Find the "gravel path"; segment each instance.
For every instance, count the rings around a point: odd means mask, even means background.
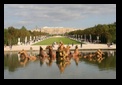
[[[82,47],[81,49],[80,45],[81,44],[78,44],[78,48],[83,50],[91,50],[94,49],[92,50],[101,49],[107,49],[105,50],[110,49],[116,49],[116,44],[112,45],[109,47],[108,48],[106,44],[93,44],[87,43],[89,44],[83,44]],[[47,45],[22,45],[20,46],[12,46],[12,49],[9,48],[9,46],[4,47],[4,51],[19,51],[23,49],[29,51],[32,46],[32,50],[39,51],[39,47],[42,46],[43,50],[44,48],[44,51]],[[69,49],[74,50],[75,48],[75,44],[74,46],[70,45],[71,48]],[[54,50],[57,50],[57,47],[59,46],[55,45]],[[65,46],[66,46],[66,45],[65,44]]]

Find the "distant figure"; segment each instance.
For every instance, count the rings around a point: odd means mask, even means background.
[[[111,42],[110,45],[113,45],[115,43]]]
[[[110,43],[107,43],[107,46],[110,47]]]
[[[3,46],[6,47],[6,44]]]
[[[9,46],[10,50],[12,50],[12,45]]]
[[[33,49],[34,48],[30,47],[30,57],[32,55]]]
[[[81,49],[82,47],[82,41],[81,43]]]
[[[72,46],[74,46],[74,43],[72,43]]]
[[[53,42],[52,45],[52,47],[56,47],[54,46],[55,44],[55,42]]]
[[[30,50],[33,50],[32,46],[31,48],[30,46]]]

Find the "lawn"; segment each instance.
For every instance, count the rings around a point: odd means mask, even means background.
[[[64,44],[73,44],[71,43],[75,44],[79,44],[81,43],[74,40],[68,39],[70,38],[62,37],[53,37],[48,39],[47,39],[40,42],[33,44],[36,45],[52,45],[53,42],[58,42],[58,44],[61,40]]]

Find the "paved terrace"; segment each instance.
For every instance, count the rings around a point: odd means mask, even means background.
[[[80,51],[81,50],[95,50],[99,49],[104,50],[116,50],[116,44],[112,45],[109,47],[105,44],[94,44],[86,43],[88,44],[83,44],[81,49],[80,44],[77,44]],[[32,48],[32,50],[35,51],[39,51],[39,47],[41,46],[45,51],[45,49],[47,45],[22,45],[20,46],[12,46],[12,49],[10,50],[9,46],[4,47],[4,51],[19,51],[23,49],[29,51],[31,46]],[[74,50],[76,45],[72,46],[73,45],[69,45],[72,47],[69,49]],[[59,46],[55,45],[56,46],[52,49],[57,50],[57,47]],[[66,46],[66,45],[65,44],[65,46]]]

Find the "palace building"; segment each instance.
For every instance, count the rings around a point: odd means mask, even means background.
[[[63,34],[67,32],[78,30],[79,29],[72,28],[58,27],[50,27],[44,26],[46,27],[38,28],[37,30],[37,28],[30,31],[39,31],[51,34]]]

